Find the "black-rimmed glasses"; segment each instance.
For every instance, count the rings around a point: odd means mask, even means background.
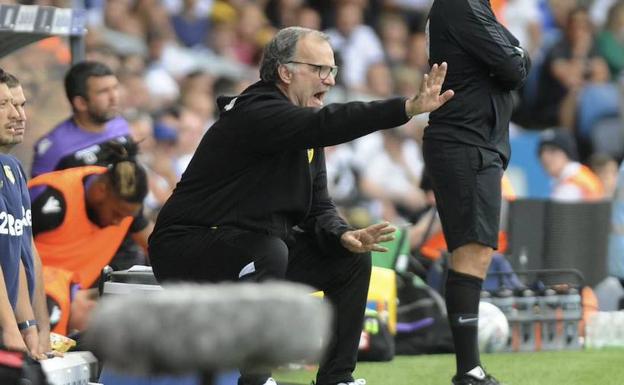
[[[338,66],[322,65],[315,64],[306,62],[294,61],[290,61],[284,64],[291,64],[289,63],[298,64],[304,64],[316,68],[318,72],[319,78],[322,80],[326,80],[330,74],[335,78],[337,74],[338,70]]]

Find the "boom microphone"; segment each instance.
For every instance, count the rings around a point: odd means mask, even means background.
[[[180,284],[165,286],[164,290],[145,293],[136,292],[121,296],[104,296],[92,315],[85,337],[85,344],[107,365],[120,372],[143,375],[164,374],[185,374],[191,372],[211,373],[223,369],[258,367],[273,367],[284,363],[302,360],[318,360],[328,336],[331,319],[331,308],[327,303],[309,295],[314,290],[304,285],[282,282],[264,283]]]

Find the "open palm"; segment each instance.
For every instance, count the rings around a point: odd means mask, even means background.
[[[388,249],[378,244],[393,240],[394,238],[393,234],[396,229],[387,222],[383,222],[369,226],[363,229],[348,231],[341,236],[341,244],[351,252],[360,253],[372,251],[383,252],[388,251]]]
[[[410,100],[411,104],[411,107],[409,112],[411,116],[422,113],[434,111],[452,98],[454,94],[454,90],[447,90],[441,94],[442,85],[443,85],[447,71],[447,63],[443,62],[441,65],[435,64],[432,67],[429,74],[425,74],[421,85],[419,94]]]

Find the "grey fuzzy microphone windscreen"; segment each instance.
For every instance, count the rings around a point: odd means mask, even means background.
[[[184,373],[246,367],[270,367],[289,362],[318,360],[327,341],[331,320],[331,307],[324,301],[309,294],[314,290],[306,286],[283,282],[266,283],[184,284],[166,286],[162,291],[103,297],[92,315],[84,340],[87,347],[108,365],[121,372],[137,374]]]

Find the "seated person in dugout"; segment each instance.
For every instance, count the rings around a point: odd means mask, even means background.
[[[93,296],[88,293],[78,293],[70,291],[71,283],[78,283],[82,289],[87,289],[96,284],[103,268],[110,262],[127,234],[131,234],[140,245],[148,244],[144,230],[148,223],[141,213],[142,203],[147,193],[146,173],[142,167],[128,158],[124,150],[120,148],[120,154],[109,167],[95,166],[83,166],[40,175],[32,179],[28,185],[33,200],[32,215],[34,240],[42,259],[47,296],[62,304],[61,309],[69,306],[69,302],[58,299],[74,297],[88,299]],[[64,322],[63,330],[55,329],[66,335],[68,325]]]

